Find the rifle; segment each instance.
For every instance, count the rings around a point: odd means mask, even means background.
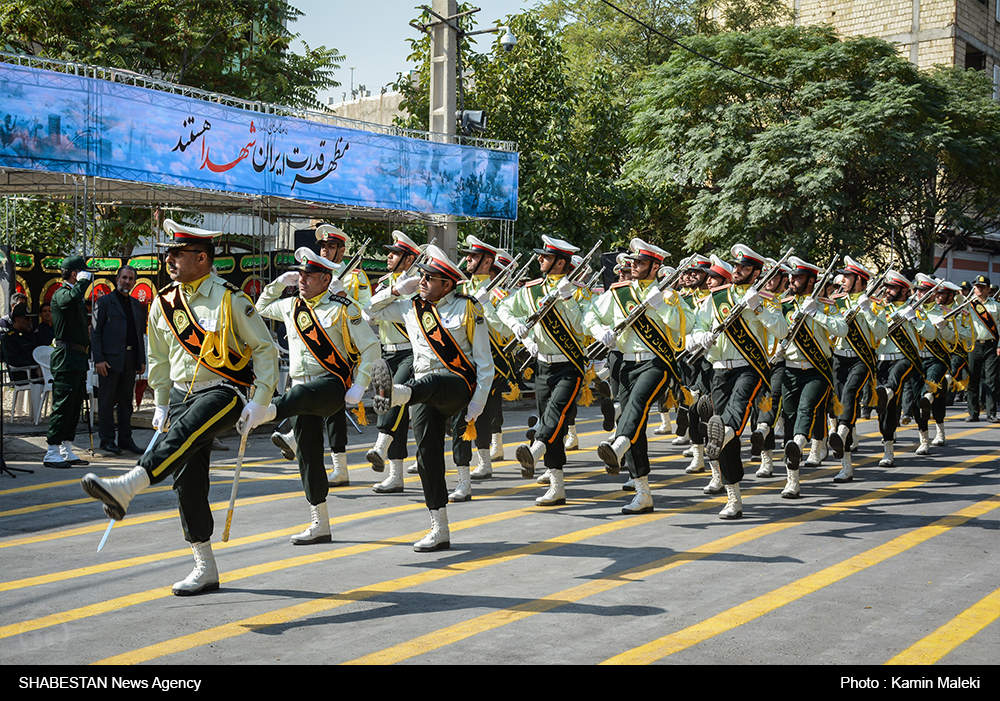
[[[867,287],[864,294],[870,299],[880,291],[883,285],[887,274],[890,268],[886,268],[884,272],[879,277],[872,280]],[[860,311],[860,307],[856,306],[848,310],[844,320],[849,323],[853,320]]]
[[[430,246],[434,245],[437,239],[435,237],[426,245],[420,255],[416,259],[415,261],[402,277],[410,277],[417,268],[417,266],[425,261],[428,255],[426,251]]]
[[[905,305],[891,314],[889,318],[889,329],[888,333],[891,334],[899,328],[905,321],[903,313],[909,309],[917,309],[925,302],[927,298],[935,292],[945,281],[941,280],[936,285],[920,295],[919,298],[914,297],[907,301]]]
[[[498,287],[503,284],[505,280],[509,278],[522,255],[521,253],[518,253],[512,260],[510,264],[501,271],[486,287],[486,292],[491,292]]]
[[[561,298],[557,290],[553,288],[539,303],[537,310],[527,317],[524,323],[525,327],[529,330],[534,326],[551,310]],[[602,242],[598,241],[573,272],[565,277],[571,284],[576,282],[587,269],[587,264]],[[505,353],[509,353],[522,341],[515,336],[504,348]]]
[[[345,263],[344,267],[334,279],[342,280],[354,270],[360,266],[364,254],[373,239],[369,237],[352,257]]]
[[[678,360],[690,363],[697,362],[715,342],[722,333],[739,318],[746,309],[745,303],[741,300],[730,311],[726,318],[720,323],[716,324],[712,331],[711,341],[707,347],[703,346],[692,352],[685,351],[678,355]],[[779,261],[765,273],[753,284],[752,289],[759,293],[775,277],[780,273],[781,265],[794,254],[794,248],[789,248]]]
[[[615,336],[619,336],[633,325],[645,312],[649,306],[648,297],[633,308],[626,318],[614,326],[612,330]],[[676,269],[657,284],[657,290],[661,292],[667,289],[677,281],[686,269],[686,264],[689,259],[684,259]],[[607,353],[608,348],[600,340],[596,340],[585,349],[588,360],[594,360]]]
[[[969,297],[963,297],[962,301],[955,307],[947,312],[944,316],[944,320],[949,320],[958,314],[964,311],[964,307],[972,303],[972,295],[971,293]]]
[[[804,324],[806,320],[806,314],[802,312],[801,305],[795,312],[789,325],[788,333],[785,338],[781,340],[775,352],[768,361],[773,364],[782,358],[798,332]],[[813,291],[809,298],[814,301],[818,298],[821,291],[825,289],[828,280],[835,270],[840,254],[838,253],[833,258],[830,264],[822,277],[814,285]]]
[[[504,289],[509,290],[515,289],[527,273],[534,259],[530,257],[529,258],[522,268],[506,282]]]

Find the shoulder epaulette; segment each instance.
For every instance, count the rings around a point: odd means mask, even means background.
[[[330,301],[338,303],[344,306],[349,306],[352,304],[353,300],[344,295],[328,293]]]
[[[618,281],[620,282],[616,282],[611,285],[611,289],[617,289],[623,286],[627,286],[631,284],[631,282],[629,281]]]
[[[222,279],[222,282],[225,287],[231,291],[238,293],[242,293],[243,291],[239,286],[227,280]]]
[[[534,286],[540,284],[544,282],[544,278],[538,278],[525,283],[524,287],[529,287]]]

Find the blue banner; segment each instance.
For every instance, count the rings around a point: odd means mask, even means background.
[[[274,116],[158,91],[96,79],[8,64],[0,64],[0,167],[49,171],[234,193],[284,197],[358,207],[483,218],[517,219],[518,154],[469,146],[451,145],[327,125],[297,118]]]

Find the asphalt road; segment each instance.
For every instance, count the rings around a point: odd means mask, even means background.
[[[191,552],[183,540],[169,479],[137,497],[99,554],[96,550],[109,522],[77,484],[86,470],[110,477],[132,467],[129,459],[95,458],[90,467],[58,471],[41,467],[42,448],[21,439],[5,446],[8,465],[35,469],[34,474],[0,478],[0,545],[3,567],[0,604],[0,659],[8,676],[44,673],[22,665],[144,664],[167,665],[396,664],[544,664],[799,665],[838,666],[837,678],[865,665],[932,664],[942,668],[927,676],[970,674],[991,686],[1000,654],[1000,567],[997,532],[1000,510],[1000,425],[966,422],[957,409],[948,414],[948,445],[915,457],[916,427],[900,429],[895,468],[877,468],[881,449],[874,420],[860,423],[862,443],[852,484],[833,484],[839,461],[804,470],[801,499],[781,499],[784,469],[777,459],[775,479],[757,479],[755,462],[746,464],[743,520],[725,521],[716,517],[726,498],[701,493],[709,475],[685,475],[682,451],[649,427],[654,513],[623,517],[623,477],[608,476],[594,449],[604,435],[596,406],[579,411],[580,450],[569,453],[566,507],[538,508],[533,501],[545,488],[521,478],[513,449],[522,437],[528,411],[507,412],[506,460],[494,464],[494,479],[474,483],[473,501],[449,506],[452,549],[419,555],[411,547],[430,527],[417,475],[408,475],[404,494],[374,495],[370,486],[380,478],[363,459],[375,428],[350,436],[351,486],[330,490],[333,544],[294,547],[287,540],[310,519],[295,464],[281,458],[264,430],[250,438],[229,543],[220,543],[239,441],[226,439],[232,450],[217,453],[211,477],[216,523],[215,550],[222,576],[221,592],[187,598],[171,596],[170,586],[191,571]],[[878,672],[883,689],[901,672]]]

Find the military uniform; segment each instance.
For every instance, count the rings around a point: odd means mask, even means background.
[[[990,297],[983,303],[974,294],[972,321],[975,334],[975,345],[968,355],[969,381],[967,389],[967,406],[970,419],[977,421],[981,410],[985,410],[988,420],[996,419],[1000,403],[1000,359],[997,355],[998,339],[1000,332],[1000,303]],[[974,282],[975,286],[989,285],[989,279],[981,274]]]

